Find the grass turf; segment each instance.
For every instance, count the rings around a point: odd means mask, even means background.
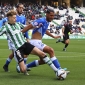
[[[29,76],[23,75],[21,72],[20,74],[16,72],[16,63],[14,59],[12,61],[9,66],[9,68],[10,72],[6,73],[7,72],[4,72],[3,68],[2,68],[6,60],[6,59],[11,52],[11,51],[8,50],[7,41],[5,40],[0,40],[0,85],[85,85],[85,57],[85,40],[70,40],[70,45],[68,47],[66,52],[63,52],[62,50],[64,46],[64,44],[60,43],[55,44],[56,40],[52,39],[54,40],[43,40],[44,43],[50,46],[55,50],[55,54],[57,57],[62,67],[62,68],[66,67],[71,71],[70,73],[64,81],[60,81],[56,79],[55,73],[53,71],[48,65],[44,65],[36,67],[37,68],[32,68],[30,72],[29,73],[30,75]],[[34,55],[29,55],[27,63],[32,61],[36,59],[38,59],[38,57]]]

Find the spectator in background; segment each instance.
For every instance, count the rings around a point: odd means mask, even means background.
[[[52,24],[50,24],[50,33],[54,33],[53,28],[54,30],[54,25]]]
[[[60,31],[59,28],[60,30],[59,26],[56,26],[55,34],[59,35]]]

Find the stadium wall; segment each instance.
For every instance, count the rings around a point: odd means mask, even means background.
[[[61,5],[65,2],[67,5],[68,6],[74,5],[75,6],[85,6],[85,0],[0,0],[0,4],[10,3],[11,4],[16,4],[20,2],[20,3],[25,2],[23,3],[27,2],[25,3],[29,2],[36,3],[38,2],[39,4],[50,5],[51,5],[51,7],[53,2],[55,5],[55,2],[57,6],[60,5]]]

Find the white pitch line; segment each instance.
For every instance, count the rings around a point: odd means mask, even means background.
[[[60,51],[56,51],[54,52],[65,53],[72,53],[81,54],[85,54],[85,53],[79,52],[71,52],[65,51],[67,52],[62,51],[64,52]]]
[[[85,53],[79,52],[71,52],[65,51],[67,52],[60,51],[56,51],[55,49],[55,52],[62,53],[72,53],[81,54],[85,54]],[[8,49],[0,49],[1,50],[6,50],[11,51]]]
[[[77,57],[75,58],[80,57],[84,57],[84,54],[83,56],[81,55],[77,56],[56,56],[58,57],[62,57],[66,58],[69,57],[67,58],[72,57]],[[37,58],[39,57],[35,56],[34,57],[32,56],[33,57],[28,57],[28,59],[31,58],[29,59]],[[0,58],[0,60],[3,60],[8,58]]]

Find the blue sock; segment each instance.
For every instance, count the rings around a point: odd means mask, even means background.
[[[58,69],[62,68],[60,67],[60,63],[59,63],[57,58],[55,56],[51,58],[51,60],[57,69]]]
[[[8,66],[11,61],[11,59],[9,58],[7,58],[6,63],[5,65]]]
[[[24,62],[26,65],[27,59],[27,58],[24,58]]]
[[[36,60],[32,62],[27,64],[27,68],[30,68],[35,67],[39,65],[38,62],[38,60]]]

